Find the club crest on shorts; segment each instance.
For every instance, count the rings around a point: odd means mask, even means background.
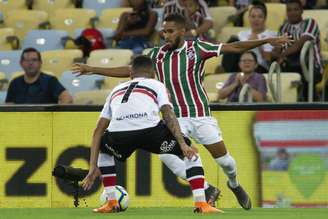
[[[164,141],[161,145],[160,147],[161,153],[164,153],[172,151],[176,144],[176,141],[175,140],[171,140],[169,144],[168,141]]]

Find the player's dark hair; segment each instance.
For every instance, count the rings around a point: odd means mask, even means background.
[[[172,14],[170,14],[166,17],[164,19],[165,22],[175,22],[175,23],[184,27],[186,26],[186,21],[185,19],[182,15],[174,13]]]
[[[25,49],[24,49],[21,54],[20,61],[23,61],[24,60],[24,56],[26,53],[33,52],[37,53],[37,54],[39,61],[42,61],[41,54],[37,49],[30,47]]]
[[[252,5],[249,12],[250,14],[252,10],[255,9],[260,9],[264,15],[265,19],[267,16],[267,8],[265,4],[266,3],[262,3],[264,2],[258,0],[254,0],[251,5]]]
[[[299,0],[287,0],[286,3],[286,4],[290,4],[294,3],[299,5],[299,7],[303,9],[303,6],[301,1]]]
[[[136,73],[149,73],[151,72],[146,72],[153,68],[153,64],[151,59],[148,56],[144,55],[139,55],[134,58],[132,62],[132,70]]]

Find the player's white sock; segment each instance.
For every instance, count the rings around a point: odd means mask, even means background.
[[[239,184],[236,177],[237,176],[237,172],[236,163],[232,156],[229,153],[225,154],[225,155],[215,159],[216,162],[220,165],[224,172],[227,176],[229,180],[229,184],[232,188],[236,188]]]
[[[102,179],[103,185],[108,197],[108,200],[117,200],[115,188],[116,182],[116,176],[115,161],[113,156],[104,153],[100,153],[98,159],[98,166],[101,172]]]
[[[184,161],[177,156],[176,155],[168,154],[160,154],[159,157],[162,162],[177,176],[185,180],[186,180],[186,166]],[[204,185],[206,190],[209,186],[209,185],[207,181],[205,181]]]
[[[201,159],[200,158],[197,154],[198,158],[196,159],[194,158],[190,160],[188,158],[184,158],[184,160],[186,168],[186,175],[187,179],[190,184],[192,190],[193,196],[195,202],[206,202],[204,186],[204,171],[202,165]]]

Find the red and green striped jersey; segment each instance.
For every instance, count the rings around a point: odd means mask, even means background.
[[[168,50],[167,46],[157,47],[153,48],[149,54],[149,55],[153,61],[158,80],[164,83],[170,94],[175,113],[177,117],[199,117],[210,116],[209,104],[206,92],[202,85],[202,81],[204,76],[204,66],[206,59],[220,55],[221,45],[223,44],[214,44],[199,40],[192,41],[185,41],[184,46],[172,51]]]
[[[280,27],[279,34],[282,35],[286,33],[287,33],[292,36],[293,40],[299,40],[301,37],[306,35],[311,37],[314,44],[314,57],[315,63],[320,67],[321,71],[323,67],[321,59],[320,44],[320,32],[318,24],[313,18],[304,18],[300,23],[296,24],[291,24],[287,21]]]

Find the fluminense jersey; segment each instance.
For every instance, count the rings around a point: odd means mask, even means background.
[[[292,36],[293,41],[294,40],[299,40],[302,36],[307,35],[311,37],[314,45],[314,59],[316,63],[320,68],[322,71],[322,66],[320,48],[320,32],[318,24],[313,18],[304,18],[300,23],[296,24],[291,24],[287,21],[280,27],[279,34],[282,35],[286,33],[287,33]]]
[[[173,14],[179,14],[185,17],[186,17],[186,13],[184,8],[179,2],[179,0],[167,0],[164,5],[164,9],[163,18],[164,20],[168,15]],[[203,19],[212,20],[212,18],[209,12],[208,7],[205,1],[203,0],[198,0],[199,8],[198,13],[202,18]],[[197,21],[195,20],[200,18],[198,18],[192,17],[193,21]]]
[[[154,79],[140,78],[136,78],[132,80],[121,84],[115,87],[109,95],[103,108],[100,117],[111,120],[109,127],[107,128],[109,132],[139,130],[154,127],[160,122],[159,112],[161,107],[166,104],[172,106],[169,100],[168,94],[164,84]]]
[[[173,51],[168,50],[167,46],[157,47],[153,48],[150,52],[149,55],[153,61],[158,80],[164,83],[170,94],[174,110],[177,117],[199,117],[210,116],[209,101],[206,92],[202,85],[204,74],[204,68],[205,60],[214,56],[219,56],[222,44],[214,44],[197,39],[194,41],[185,41],[184,46]]]

